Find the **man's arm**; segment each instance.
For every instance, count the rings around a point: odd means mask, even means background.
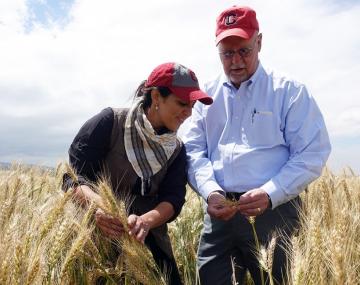
[[[188,164],[188,181],[192,188],[207,201],[209,194],[214,191],[223,191],[216,181],[211,161],[208,157],[208,153],[206,137],[206,127],[202,115],[202,108],[201,104],[195,104],[192,115],[184,126],[181,138],[182,138],[186,148]]]
[[[202,113],[202,107],[200,104],[196,104],[193,110],[192,115],[188,122],[185,124],[182,138],[186,147],[188,162],[188,182],[194,190],[204,198],[208,205],[207,210],[209,214],[213,217],[224,220],[230,219],[237,211],[236,207],[230,207],[225,205],[225,192],[216,181],[211,161],[208,157],[208,151],[206,137],[206,127],[203,120]]]
[[[290,200],[298,195],[307,185],[320,176],[322,170],[326,162],[331,150],[329,138],[323,117],[314,99],[308,92],[304,86],[301,86],[295,94],[289,100],[287,112],[285,117],[284,136],[289,149],[290,156],[287,162],[281,169],[279,173],[260,187],[263,190],[270,196],[272,204],[272,209]]]

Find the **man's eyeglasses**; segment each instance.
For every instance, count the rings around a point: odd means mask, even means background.
[[[255,44],[258,37],[257,37],[252,46],[253,47],[247,47],[241,48],[235,51],[236,50],[231,50],[220,52],[219,53],[223,58],[228,59],[232,59],[237,52],[242,58],[245,58],[251,55],[254,49]]]

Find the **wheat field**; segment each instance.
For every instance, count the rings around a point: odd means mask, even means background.
[[[87,211],[72,202],[71,191],[65,194],[61,191],[62,176],[65,171],[69,173],[69,166],[60,163],[55,171],[20,165],[14,165],[9,169],[0,171],[0,284],[166,284],[166,276],[155,265],[148,249],[125,234],[117,240],[109,240],[101,236],[94,224],[93,213],[98,205],[91,205]],[[293,237],[289,246],[289,254],[291,258],[287,276],[287,284],[360,284],[360,178],[349,169],[345,169],[341,175],[335,175],[326,169],[320,178],[310,185],[307,191],[301,194],[303,202],[301,227],[297,235]],[[196,255],[197,245],[202,226],[203,211],[201,200],[190,189],[187,194],[187,201],[179,217],[169,225],[170,234],[175,255],[184,284],[189,285],[197,284],[196,271]],[[101,207],[105,211],[125,222],[127,214],[127,202],[115,199],[108,185],[103,181],[96,186],[105,203]],[[269,248],[258,248],[260,263],[265,271],[271,272],[271,241]],[[249,277],[248,284],[252,284]]]

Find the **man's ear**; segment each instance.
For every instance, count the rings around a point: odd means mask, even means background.
[[[258,37],[257,41],[258,39],[258,51],[260,52],[261,51],[262,43],[262,33],[259,33]]]

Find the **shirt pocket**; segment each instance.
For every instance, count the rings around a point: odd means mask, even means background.
[[[285,143],[282,130],[281,132],[281,121],[279,117],[270,110],[258,110],[251,115],[251,120],[249,130],[248,141],[250,146],[263,147],[268,148],[276,146]]]

